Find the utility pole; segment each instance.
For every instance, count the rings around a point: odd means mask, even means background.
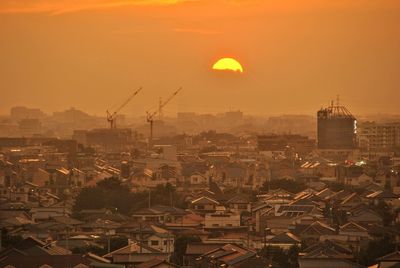
[[[110,242],[111,238],[110,237],[111,233],[109,229],[107,232],[108,244],[107,242],[108,246],[107,244],[108,247],[107,252],[110,253],[111,249],[111,244],[110,246],[111,240]]]
[[[151,206],[151,190],[149,189],[148,203],[148,208],[152,207]]]

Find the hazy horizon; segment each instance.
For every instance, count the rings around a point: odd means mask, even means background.
[[[216,113],[239,109],[246,114],[266,115],[287,114],[302,114],[313,115],[339,94],[342,103],[354,114],[399,114],[398,101],[399,97],[400,41],[400,1],[379,1],[343,0],[331,2],[314,0],[298,1],[291,0],[251,1],[216,0],[166,1],[88,0],[83,1],[23,0],[5,0],[0,3],[0,75],[3,95],[0,102],[0,114],[7,114],[12,106],[23,106],[39,108],[48,113],[75,107],[90,114],[105,116],[105,111],[125,100],[132,91],[143,85],[143,91],[120,113],[141,117],[147,109],[157,107],[159,97],[166,98],[181,85],[184,89],[165,109],[167,115],[179,112]],[[211,66],[221,57],[235,57],[243,65],[244,74],[211,71]]]

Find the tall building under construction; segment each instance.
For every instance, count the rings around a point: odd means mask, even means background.
[[[349,111],[345,106],[340,106],[338,102],[335,106],[332,101],[331,106],[322,109],[317,112],[317,124],[318,132],[317,136],[318,140],[318,149],[325,150],[340,150],[355,149],[357,146],[356,140],[357,128],[357,123],[356,119]]]

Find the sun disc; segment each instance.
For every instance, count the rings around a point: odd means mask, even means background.
[[[232,58],[222,58],[218,60],[212,67],[213,70],[225,70],[243,73],[243,68],[241,64],[236,60]]]

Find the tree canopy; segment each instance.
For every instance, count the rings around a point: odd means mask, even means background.
[[[92,187],[86,187],[81,190],[76,199],[74,210],[76,212],[86,209],[116,208],[121,213],[127,215],[133,211],[138,209],[148,207],[150,197],[150,205],[164,205],[180,207],[184,207],[183,198],[176,191],[175,187],[168,183],[164,185],[159,185],[149,193],[148,191],[140,192],[131,192],[130,186],[122,183],[122,181],[114,177],[110,177],[98,182],[96,186]]]

